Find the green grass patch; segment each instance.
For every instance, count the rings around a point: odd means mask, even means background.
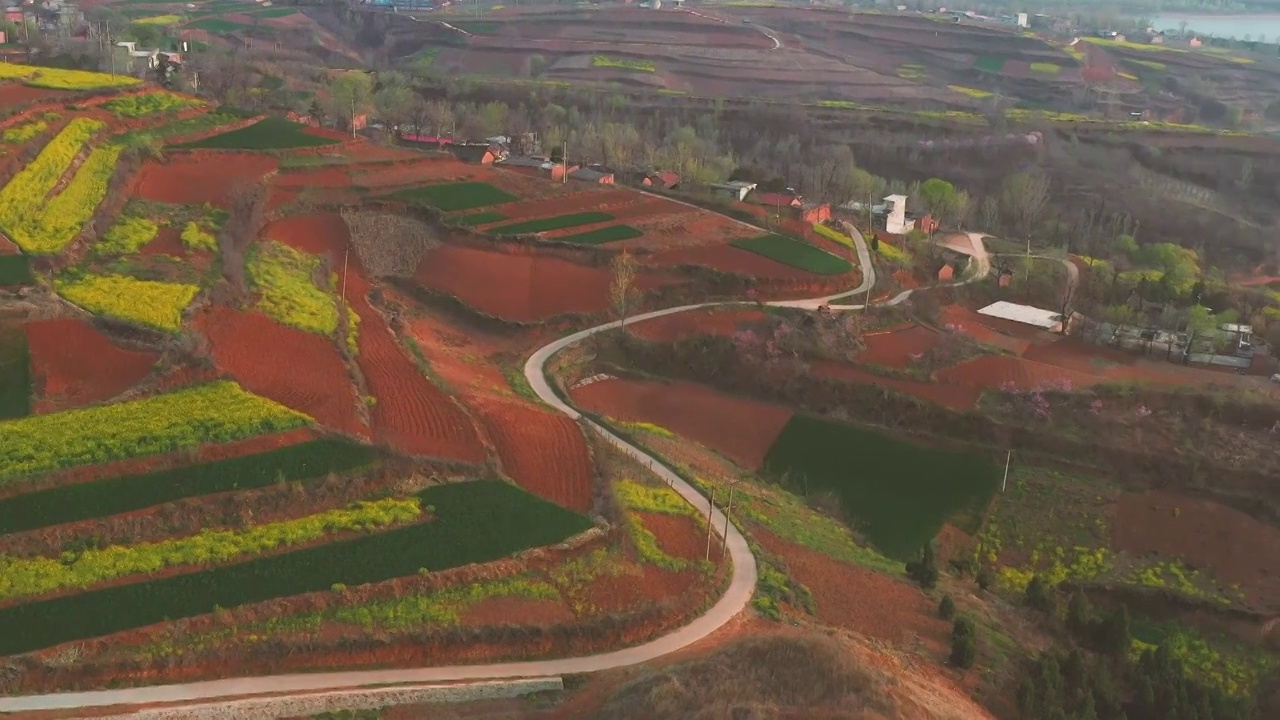
[[[122,216],[103,236],[94,248],[98,253],[112,256],[125,255],[135,253],[154,239],[158,233],[159,229],[156,223],[146,218],[130,216]]]
[[[255,17],[269,19],[286,17],[299,13],[298,9],[289,7],[281,8],[274,7],[256,10],[250,10],[245,13]]]
[[[853,239],[849,236],[829,226],[822,223],[817,223],[812,226],[814,231],[823,237],[846,247],[853,248],[854,244]]]
[[[1054,63],[1044,62],[1032,62],[1029,69],[1033,72],[1052,75],[1059,74],[1062,67]]]
[[[656,71],[656,66],[652,61],[643,59],[610,57],[611,56],[597,55],[592,58],[592,66],[599,68],[612,68],[651,73]]]
[[[220,109],[216,111],[198,115],[194,117],[170,122],[162,125],[121,134],[114,139],[118,142],[126,146],[141,136],[149,136],[161,141],[176,136],[186,136],[200,134],[221,127],[240,122],[243,118]]]
[[[993,93],[984,90],[956,85],[947,85],[948,89],[975,99],[984,99],[992,97]]]
[[[218,249],[217,237],[205,230],[195,221],[188,221],[180,235],[180,238],[184,246],[190,250],[202,250],[216,253]]]
[[[31,381],[29,349],[25,332],[19,327],[0,327],[0,419],[22,418],[31,414]]]
[[[498,235],[512,235],[534,233],[555,230],[608,221],[614,219],[613,215],[597,211],[588,211],[525,221],[499,226],[488,231]]]
[[[767,235],[734,241],[732,246],[757,254],[787,265],[818,274],[833,275],[844,273],[852,270],[852,265],[849,261],[800,241],[784,236],[772,233]]]
[[[230,34],[250,29],[252,26],[241,23],[234,22],[219,18],[205,18],[187,24],[185,27],[191,29],[201,30],[212,33]]]
[[[924,66],[920,64],[910,63],[899,67],[896,72],[897,76],[903,79],[914,80],[923,79],[926,74]]]
[[[313,624],[317,627],[326,620],[367,628],[391,631],[415,629],[424,626],[455,626],[460,624],[463,612],[471,606],[486,599],[499,597],[535,600],[560,600],[559,590],[549,583],[529,578],[510,578],[482,582],[442,590],[424,595],[390,599],[351,607],[340,607],[325,613],[297,619],[307,624]]]
[[[0,468],[0,488],[21,477],[59,469],[192,449],[209,442],[228,442],[266,433],[280,432],[307,424],[311,418],[276,403],[244,391],[235,382],[221,381],[137,400],[0,422],[0,456],[6,460]]]
[[[249,126],[193,142],[174,146],[183,149],[223,149],[258,150],[291,149],[324,146],[338,144],[338,140],[311,135],[304,132],[305,126],[282,118],[267,117]]]
[[[506,215],[502,213],[494,211],[481,212],[469,214],[450,219],[452,223],[464,227],[471,227],[499,222],[509,219]]]
[[[277,522],[226,530],[203,530],[196,535],[131,545],[118,545],[65,552],[57,557],[18,557],[0,556],[0,600],[33,597],[68,588],[85,589],[113,579],[142,574],[152,574],[168,568],[224,564],[287,547],[323,540],[332,535],[354,531],[367,532],[410,523],[420,518],[422,509],[418,498],[387,498],[373,501],[359,501],[350,506]]]
[[[643,236],[644,232],[636,228],[626,225],[613,225],[585,232],[553,238],[557,241],[588,245],[595,245],[636,238]]]
[[[511,202],[518,198],[488,183],[480,182],[459,182],[444,184],[430,185],[402,190],[394,193],[393,197],[407,202],[431,206],[445,212],[465,210]]]
[[[0,499],[0,535],[133,511],[199,496],[264,487],[276,483],[311,480],[364,468],[373,464],[379,456],[373,449],[346,441],[325,439],[280,448],[263,453],[135,475],[126,475],[44,489]]]
[[[817,104],[821,107],[825,107],[855,110],[863,110],[870,109],[869,106],[851,101],[829,99],[825,100],[820,100]]]
[[[119,117],[130,118],[138,118],[158,114],[175,112],[200,105],[200,101],[167,92],[160,91],[151,93],[127,96],[114,99],[104,103],[103,107]]]
[[[1006,62],[1004,58],[992,56],[979,56],[972,67],[973,69],[984,73],[997,74],[1001,72]]]
[[[887,555],[901,561],[915,556],[923,545],[933,539],[945,522],[974,526],[996,488],[997,472],[991,462],[975,455],[934,449],[902,441],[891,437],[805,415],[796,415],[791,419],[765,458],[766,470],[809,492],[824,491],[837,495],[846,513],[853,517],[868,539]]]
[[[437,571],[474,563],[489,562],[529,548],[557,543],[592,526],[586,518],[497,480],[434,486],[417,495],[423,505],[434,507],[434,517],[428,522],[205,571],[103,589],[0,609],[0,626],[12,629],[0,636],[0,655],[14,655],[71,641],[103,636],[159,622],[210,613],[220,607],[232,607],[341,586],[350,587],[416,574],[424,568]]]
[[[0,255],[0,287],[26,285],[34,282],[34,276],[31,271],[29,256],[20,254]]]
[[[453,26],[470,33],[478,35],[486,35],[497,34],[500,30],[500,23],[481,21],[456,21],[449,23]]]
[[[671,487],[664,485],[649,485],[623,479],[615,484],[614,489],[617,498],[627,508],[637,511],[671,515],[680,515],[693,518],[704,525],[702,514]]]
[[[260,294],[256,307],[271,318],[291,327],[330,338],[337,330],[339,321],[337,299],[316,284],[314,279],[323,267],[319,258],[277,242],[272,241],[251,246],[247,264],[247,272],[252,288]]]

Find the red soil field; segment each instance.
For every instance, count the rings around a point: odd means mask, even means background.
[[[105,401],[131,388],[150,374],[158,358],[156,353],[122,349],[113,344],[108,337],[86,322],[78,319],[55,319],[30,323],[26,325],[35,388],[39,397],[34,410],[39,413],[84,406]]]
[[[720,393],[696,384],[682,382],[658,383],[614,378],[571,390],[570,395],[579,406],[619,420],[649,422],[719,451],[744,467],[758,468],[792,414],[790,410]]]
[[[716,245],[688,248],[656,253],[645,259],[646,264],[668,267],[683,265],[699,265],[730,273],[738,273],[762,278],[781,279],[817,280],[824,277],[780,263],[760,255],[727,245]]]
[[[701,335],[731,336],[747,323],[758,322],[765,319],[765,314],[758,310],[730,310],[703,309],[673,314],[634,323],[628,323],[628,331],[641,338],[659,341],[669,341]]]
[[[912,354],[923,354],[937,345],[939,338],[937,333],[925,327],[914,325],[904,328],[878,332],[864,336],[866,345],[862,352],[858,355],[857,362],[890,367],[903,367],[910,363]]]
[[[355,173],[352,177],[353,184],[363,187],[387,187],[456,182],[476,179],[487,181],[491,178],[483,177],[481,166],[467,165],[451,157],[447,158],[427,157],[416,163],[382,167],[362,173]]]
[[[1211,501],[1168,492],[1153,492],[1124,494],[1118,500],[1112,520],[1112,541],[1115,549],[1143,557],[1158,556],[1164,559],[1180,558],[1189,568],[1198,569],[1212,568],[1211,575],[1220,582],[1230,585],[1238,584],[1249,600],[1270,612],[1280,608],[1280,551],[1280,531],[1241,512]]]
[[[687,516],[643,512],[637,514],[643,525],[655,534],[660,549],[672,557],[688,560],[705,560],[707,553],[707,548],[705,524],[700,526],[696,524],[693,519]],[[718,544],[713,549],[712,559],[718,561],[722,552]]]
[[[0,255],[11,255],[20,253],[20,249],[6,238],[0,236]]]
[[[415,338],[435,373],[456,392],[468,394],[481,394],[492,397],[515,398],[514,391],[509,390],[509,380],[491,357],[502,352],[502,342],[471,329],[463,331],[433,316],[425,315],[408,321],[408,333]],[[393,293],[387,294],[406,304],[413,302]]]
[[[154,239],[140,250],[140,254],[148,256],[161,255],[169,255],[177,257],[183,257],[188,253],[181,240],[179,229],[167,226],[161,228]]]
[[[981,387],[938,382],[932,383],[881,376],[844,364],[829,362],[818,362],[811,364],[811,370],[815,375],[854,383],[875,385],[892,388],[903,393],[958,410],[972,409],[983,392]]]
[[[565,313],[584,313],[599,312],[609,307],[608,292],[610,277],[606,269],[583,266],[555,257],[510,254],[450,245],[445,245],[426,254],[414,277],[425,287],[454,295],[467,304],[487,314],[518,321],[534,321]],[[641,275],[637,280],[637,287],[645,291],[661,284],[658,279]]]
[[[183,153],[171,155],[164,163],[152,161],[145,163],[136,182],[135,194],[144,199],[177,204],[201,204],[206,202],[218,205],[225,205],[234,189],[257,181],[277,167],[277,160],[269,155],[248,153],[230,153],[202,154]]]
[[[561,600],[537,600],[514,597],[490,597],[477,602],[460,613],[460,619],[463,624],[470,626],[497,626],[515,624],[547,624],[572,622],[575,618],[571,609]]]
[[[581,191],[542,200],[530,200],[507,203],[492,207],[508,217],[498,225],[521,220],[559,216],[589,211],[599,211],[612,213],[614,209],[619,209],[645,201],[646,196],[634,191],[615,189],[599,190],[586,185]]]
[[[504,469],[521,487],[542,498],[580,512],[591,510],[593,496],[593,469],[585,440],[579,426],[569,417],[519,402],[469,396],[463,400],[487,427]]]
[[[621,246],[641,245],[654,249],[665,248],[674,249],[682,247],[723,244],[738,239],[757,236],[762,233],[759,229],[709,211],[681,206],[678,210],[662,215],[632,219],[627,223],[645,232],[644,238],[617,243]]]
[[[935,607],[919,589],[905,581],[850,564],[843,563],[818,552],[783,539],[764,529],[757,529],[752,533],[765,549],[784,560],[789,574],[809,588],[813,596],[816,614],[823,622],[896,644],[908,644],[919,636],[929,647],[940,653],[948,646],[949,624],[937,616]]]
[[[945,324],[954,324],[963,328],[963,332],[973,337],[976,341],[1011,351],[1015,354],[1022,355],[1031,344],[1024,340],[1014,338],[992,329],[986,322],[992,318],[987,318],[967,308],[957,305],[951,305],[943,308],[941,322]]]
[[[0,83],[0,107],[13,107],[30,102],[36,102],[48,100],[53,100],[66,95],[64,92],[30,87],[17,82]]]
[[[213,357],[219,367],[231,373],[246,390],[263,396],[311,416],[319,423],[341,432],[367,438],[369,433],[358,413],[359,398],[349,378],[346,366],[334,345],[333,340],[282,325],[261,314],[237,311],[223,306],[212,306],[209,311],[198,316],[195,325],[209,340]]]
[[[424,376],[387,327],[382,315],[369,305],[366,296],[372,286],[360,275],[358,258],[353,252],[347,274],[347,299],[360,318],[357,361],[369,389],[376,401],[371,410],[373,425],[379,440],[410,454],[479,463],[484,457],[484,450],[476,430],[470,419],[452,399]],[[349,245],[348,231],[340,216],[333,213],[318,213],[274,223],[265,231],[270,238],[297,248],[316,252],[339,250]]]
[[[263,453],[285,447],[304,443],[319,438],[320,434],[315,429],[308,427],[303,427],[282,433],[252,437],[235,443],[216,445],[203,445],[196,452],[198,462],[207,462]]]
[[[953,383],[982,388],[998,388],[1007,383],[1011,383],[1020,390],[1028,390],[1056,385],[1063,382],[1069,382],[1071,387],[1079,389],[1101,382],[1103,378],[1021,358],[1006,356],[982,356],[936,372],[936,378],[941,383]]]

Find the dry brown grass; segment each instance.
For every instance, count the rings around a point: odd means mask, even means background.
[[[886,692],[880,673],[863,667],[836,639],[818,635],[800,636],[778,635],[740,639],[703,658],[674,666],[624,685],[593,717],[599,720],[778,720],[794,718],[825,718],[831,720],[867,720],[884,717],[896,717],[895,704]]]
[[[352,243],[362,264],[371,277],[410,277],[417,268],[425,252],[439,246],[440,242],[432,228],[422,221],[379,210],[364,210],[345,208],[341,214],[349,229]]]

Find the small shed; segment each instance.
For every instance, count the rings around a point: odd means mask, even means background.
[[[808,224],[819,224],[831,218],[832,214],[830,203],[823,203],[805,202],[800,205],[797,211],[800,220]]]
[[[757,184],[743,181],[731,181],[726,183],[717,183],[708,185],[708,189],[715,195],[738,201],[744,200],[748,194],[756,189]]]
[[[669,172],[647,172],[641,181],[641,185],[646,186],[669,190],[677,187],[680,181],[679,173]]]
[[[601,170],[590,168],[582,168],[571,171],[569,175],[570,179],[599,184],[607,184],[611,185],[615,184],[615,178],[613,173]]]

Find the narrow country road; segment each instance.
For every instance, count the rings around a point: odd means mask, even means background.
[[[253,695],[301,693],[355,688],[364,686],[544,677],[601,671],[644,663],[688,647],[720,628],[745,608],[753,596],[757,579],[757,563],[743,534],[732,524],[726,525],[725,515],[717,508],[710,512],[714,530],[724,537],[734,568],[727,591],[705,614],[666,635],[644,644],[607,653],[580,657],[480,665],[272,675],[98,691],[74,692],[0,698],[0,712],[9,712],[162,703],[187,703]],[[573,419],[583,416],[553,392],[544,367],[558,351],[595,334],[617,328],[621,322],[614,321],[565,336],[535,351],[524,366],[524,375],[540,400]],[[708,508],[705,496],[645,452],[584,417],[585,422],[615,447],[644,464],[699,510]],[[838,294],[807,300],[766,303],[778,307],[813,308],[866,292],[875,284],[875,272],[865,240],[855,228],[846,224],[863,271],[860,286]],[[642,314],[627,320],[631,323],[707,307],[749,304],[741,301],[722,301],[680,306]],[[984,277],[991,267],[979,233],[969,233],[978,270],[965,283]],[[907,290],[883,304],[895,305],[907,299],[913,291]],[[863,305],[835,305],[832,310],[862,309]]]

